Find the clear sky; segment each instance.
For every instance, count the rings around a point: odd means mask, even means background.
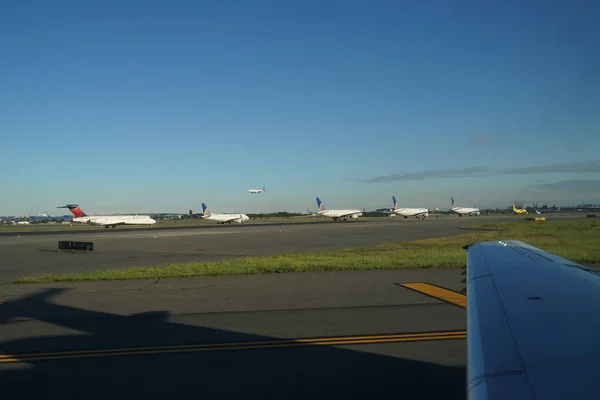
[[[329,208],[390,206],[393,194],[403,206],[449,207],[452,194],[460,206],[508,206],[514,199],[562,204],[581,201],[600,202],[600,1],[475,1],[278,0],[168,1],[144,0],[66,1],[24,0],[3,3],[0,20],[0,138],[3,150],[0,159],[0,216],[43,212],[68,202],[78,203],[86,212],[198,212],[205,201],[214,212],[315,211],[317,195]],[[266,194],[249,195],[247,189],[267,186]]]

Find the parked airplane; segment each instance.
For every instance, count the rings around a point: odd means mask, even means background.
[[[468,351],[467,376],[467,399],[600,399],[597,368],[600,358],[598,335],[600,328],[600,275],[597,271],[518,241],[507,240],[478,243],[467,247],[466,280],[467,345]]]
[[[202,217],[204,219],[214,221],[223,224],[227,223],[231,224],[233,222],[239,223],[243,223],[250,218],[245,214],[220,214],[212,213],[208,208],[205,203],[202,203],[203,214]]]
[[[87,224],[103,226],[107,228],[111,227],[114,228],[118,225],[152,225],[157,222],[148,215],[93,215],[89,216],[82,211],[77,204],[67,204],[67,205],[56,208],[68,208],[71,212],[73,216],[73,222]]]
[[[528,214],[528,211],[525,209],[521,209],[516,207],[514,203],[512,204],[513,212],[515,215],[519,215]]]
[[[362,211],[356,209],[342,210],[335,210],[333,209],[327,210],[325,206],[321,201],[319,197],[317,197],[316,200],[319,208],[318,215],[320,215],[333,218],[334,222],[339,219],[347,220],[349,217],[355,219],[363,215]]]
[[[264,193],[266,189],[263,185],[263,188],[261,189],[249,189],[248,192],[252,194],[255,194]]]
[[[455,204],[453,197],[451,197],[452,206],[451,211],[457,214],[461,217],[464,215],[468,215],[472,216],[476,215],[480,215],[480,211],[478,208],[472,207],[474,208],[462,207],[456,207]]]
[[[426,208],[399,208],[397,201],[393,195],[392,197],[394,206],[393,211],[395,214],[403,216],[405,219],[412,215],[420,220],[422,220],[428,216],[429,210]]]

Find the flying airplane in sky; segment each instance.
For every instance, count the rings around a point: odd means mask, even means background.
[[[467,374],[467,398],[472,400],[519,399],[600,399],[597,368],[600,362],[600,348],[597,343],[600,325],[600,272],[518,241],[507,240],[476,243],[467,247],[466,280],[467,345],[468,351]]]
[[[514,203],[512,205],[513,213],[516,215],[528,214],[528,211],[525,209],[517,208]]]
[[[393,195],[392,197],[394,206],[393,211],[395,214],[403,216],[406,220],[409,216],[413,216],[421,220],[428,217],[429,210],[426,208],[400,208],[397,201]]]
[[[87,215],[75,204],[67,204],[67,205],[56,208],[68,208],[71,212],[73,216],[73,222],[87,224],[103,226],[106,228],[110,227],[114,228],[118,225],[152,225],[157,222],[148,215]]]
[[[231,214],[222,214],[212,213],[205,203],[202,203],[203,214],[202,217],[204,219],[217,222],[221,224],[229,223],[230,224],[233,222],[239,223],[243,223],[250,219],[246,214],[234,213],[236,214],[229,213]]]
[[[252,194],[255,194],[264,193],[266,189],[264,185],[262,189],[249,189],[248,192]]]
[[[349,218],[357,219],[363,215],[361,211],[357,209],[337,210],[332,209],[328,210],[318,196],[316,199],[319,209],[318,214],[324,216],[332,218],[335,221],[339,219],[347,220]]]
[[[464,215],[468,215],[472,216],[476,215],[480,215],[480,211],[478,208],[472,207],[474,208],[464,207],[456,207],[455,204],[453,197],[451,197],[451,201],[452,205],[451,211],[457,214],[462,217]]]

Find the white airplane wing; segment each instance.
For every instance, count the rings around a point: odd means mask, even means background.
[[[96,224],[100,226],[104,226],[108,225],[110,226],[117,225],[122,225],[126,224],[126,221],[122,220],[113,220],[109,221],[106,221],[99,223]]]
[[[348,211],[348,212],[340,214],[337,218],[339,218],[348,217],[353,215],[358,214],[361,212],[359,211]]]
[[[600,362],[600,277],[596,271],[518,241],[496,241],[479,243],[467,247],[467,333],[468,355],[468,390],[470,399],[512,399],[585,399],[600,398],[600,380],[597,375]]]
[[[241,216],[236,214],[235,215],[231,215],[221,216],[217,219],[214,220],[216,221],[225,223],[235,221],[241,218]]]

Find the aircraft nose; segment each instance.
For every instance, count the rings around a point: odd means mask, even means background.
[[[151,224],[157,223],[156,222],[156,220],[151,218],[150,219]]]

